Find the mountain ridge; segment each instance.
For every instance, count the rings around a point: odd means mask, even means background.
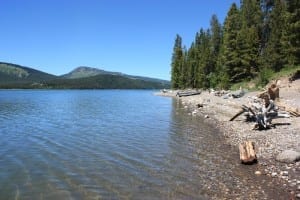
[[[32,68],[10,63],[0,62],[0,88],[4,89],[17,88],[39,88],[52,89],[50,88],[59,89],[153,89],[170,88],[170,81],[146,77],[129,75],[118,72],[111,72],[96,68],[84,66],[80,66],[74,69],[68,73],[58,76],[46,73]]]

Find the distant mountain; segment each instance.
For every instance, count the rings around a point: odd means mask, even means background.
[[[169,84],[169,81],[158,79],[146,77],[129,75],[118,72],[112,72],[103,70],[96,68],[89,67],[85,66],[81,66],[76,68],[70,72],[64,75],[61,76],[64,78],[73,79],[90,77],[100,75],[113,75],[120,76],[126,78],[140,80],[152,82],[159,82],[165,84]]]
[[[124,74],[117,72],[110,72],[94,68],[86,67],[79,67],[75,69],[69,73],[61,76],[56,76],[27,67],[10,63],[0,62],[0,88],[8,89],[13,88],[30,88],[53,89],[153,89],[170,88],[170,82],[164,80],[156,79],[145,77],[133,76]]]
[[[81,66],[76,68],[70,72],[64,75],[61,76],[64,78],[70,78],[68,79],[81,78],[89,77],[93,76],[106,74],[113,75],[122,75],[122,73],[117,72],[113,72],[105,71],[100,69],[89,67],[83,66]]]

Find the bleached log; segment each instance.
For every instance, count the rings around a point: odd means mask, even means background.
[[[285,102],[277,102],[276,104],[280,109],[290,113],[292,115],[296,117],[300,117],[300,112],[298,108],[296,108],[284,103]]]
[[[239,145],[240,159],[241,163],[244,164],[252,164],[257,162],[257,158],[255,149],[255,145],[254,142],[250,141],[245,141]]]

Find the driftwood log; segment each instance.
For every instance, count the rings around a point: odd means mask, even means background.
[[[276,104],[280,109],[285,111],[289,113],[293,116],[296,117],[300,117],[300,112],[298,108],[296,108],[284,103],[285,102],[277,102]]]
[[[279,88],[276,83],[271,84],[269,88],[265,91],[257,96],[260,99],[254,99],[254,101],[248,106],[243,105],[241,110],[240,110],[228,121],[232,121],[242,114],[244,113],[247,118],[247,121],[255,121],[256,123],[253,129],[269,129],[272,125],[271,123],[273,119],[293,116],[298,117],[300,116],[300,112],[298,109],[279,101]]]
[[[255,143],[251,141],[245,141],[239,145],[240,159],[241,163],[246,164],[252,164],[257,162],[257,160],[255,148]]]
[[[177,92],[176,96],[183,97],[197,95],[201,94],[201,91],[197,91],[199,90],[195,91],[185,91]]]

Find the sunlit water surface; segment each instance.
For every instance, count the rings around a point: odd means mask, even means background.
[[[152,91],[132,90],[1,90],[0,98],[0,199],[154,199],[201,199],[224,196],[228,192],[236,190],[237,185],[244,184],[239,180],[245,171],[239,165],[236,151],[226,145],[220,133],[213,127],[203,122],[202,118],[189,116],[178,101],[169,98],[154,96]]]

